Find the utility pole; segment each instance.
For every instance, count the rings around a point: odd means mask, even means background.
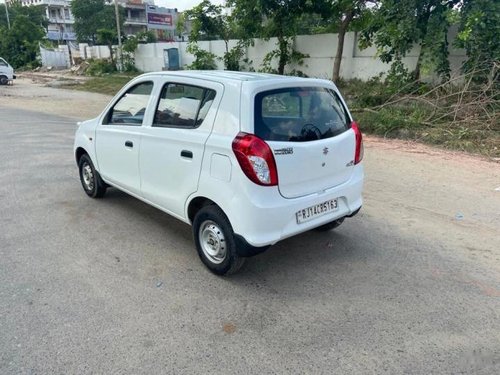
[[[121,71],[122,69],[122,45],[121,36],[119,11],[118,0],[114,1],[115,6],[115,10],[116,24],[118,40],[118,70]]]
[[[9,1],[5,0],[5,7],[7,22],[9,31],[11,27],[10,25],[10,21],[8,9],[8,2]]]

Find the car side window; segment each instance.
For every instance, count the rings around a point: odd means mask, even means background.
[[[118,100],[108,114],[104,124],[115,125],[138,126],[142,125],[147,106],[153,87],[153,82],[143,82],[132,87]]]
[[[159,102],[155,114],[153,125],[155,127],[167,127],[194,128],[200,126],[205,118],[215,97],[215,91],[210,89],[190,85],[174,83],[168,83],[162,89]]]
[[[6,62],[4,60],[0,60],[0,66],[8,66]]]

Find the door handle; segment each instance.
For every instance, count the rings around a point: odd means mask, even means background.
[[[131,141],[126,141],[125,143],[125,147],[133,148],[133,142]]]
[[[182,150],[181,153],[181,157],[189,158],[192,159],[193,157],[193,153],[190,151],[186,150]]]

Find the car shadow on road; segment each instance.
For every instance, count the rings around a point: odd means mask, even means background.
[[[265,252],[254,257],[248,258],[243,268],[236,274],[224,278],[232,283],[244,283],[250,280],[266,278],[272,276],[294,274],[297,279],[302,279],[321,270],[328,272],[338,272],[346,268],[352,268],[356,262],[367,262],[373,251],[373,244],[367,244],[359,235],[360,226],[364,228],[362,214],[353,218],[346,220],[342,226],[334,230],[327,232],[309,231],[282,241],[272,246]],[[179,244],[178,248],[164,247],[165,251],[181,252],[191,248],[193,258],[199,263],[199,271],[205,270],[203,265],[199,262],[192,237],[191,227],[163,212],[117,189],[109,189],[103,201],[109,207],[111,206],[120,211],[123,216],[135,221],[140,222],[149,229],[148,235],[156,237],[157,243],[161,243],[162,239]],[[194,262],[185,266],[189,269],[193,266]]]
[[[355,229],[356,224],[349,220],[340,227],[334,230],[326,232],[319,232],[312,230],[282,241],[269,248],[267,252],[251,259],[241,273],[248,272],[262,276],[278,273],[292,273],[299,277],[305,277],[320,270],[331,271],[336,270],[340,267],[351,267],[354,263],[362,261],[366,262],[369,255],[366,249],[356,236]]]
[[[143,223],[155,233],[164,233],[175,236],[179,236],[187,240],[192,240],[191,230],[190,226],[162,211],[134,197],[115,188],[111,188],[107,190],[103,203],[104,202],[124,212],[125,217],[139,221]]]

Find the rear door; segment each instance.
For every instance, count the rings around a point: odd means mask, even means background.
[[[141,146],[140,165],[142,195],[150,201],[178,217],[183,218],[186,199],[197,190],[206,141],[212,130],[217,110],[223,91],[223,86],[218,83],[177,77],[164,81],[158,101],[154,104],[155,111],[152,124],[144,129]]]
[[[278,172],[279,189],[282,196],[286,198],[295,198],[323,191],[346,182],[350,179],[354,168],[355,140],[354,132],[350,130],[350,118],[339,96],[333,89],[318,87],[297,87],[272,90],[259,93],[255,99],[255,134],[268,142],[274,153]]]

